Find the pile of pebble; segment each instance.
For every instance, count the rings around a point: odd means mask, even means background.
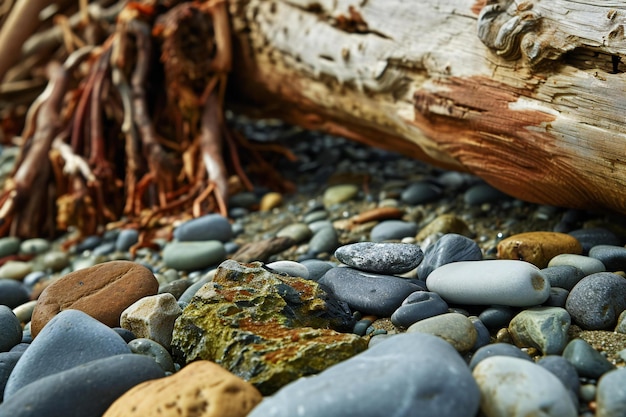
[[[621,218],[526,203],[508,197],[470,175],[438,170],[398,155],[315,133],[293,133],[309,136],[291,146],[299,162],[280,165],[279,170],[299,187],[297,195],[282,195],[261,187],[231,197],[229,219],[213,213],[174,225],[173,240],[155,240],[161,249],[139,248],[134,258],[128,250],[138,242],[138,229],[110,229],[102,235],[85,237],[67,251],[62,247],[72,234],[56,240],[0,238],[0,416],[76,415],[85,416],[175,415],[270,416],[518,416],[623,416],[626,412],[626,273],[626,229]],[[200,288],[210,283],[218,266],[228,258],[241,262],[261,261],[273,273],[315,281],[350,310],[355,322],[352,332],[367,341],[368,349],[313,376],[298,379],[265,397],[248,381],[205,359],[186,364],[178,359],[172,341],[175,324]]]

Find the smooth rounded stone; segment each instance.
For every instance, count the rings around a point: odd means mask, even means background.
[[[226,252],[223,243],[217,240],[211,240],[207,241],[174,241],[167,244],[163,250],[163,260],[166,266],[174,269],[187,271],[200,270],[221,263],[226,257]]]
[[[230,223],[227,218],[216,213],[206,215],[184,222],[175,229],[173,235],[175,239],[181,242],[198,241],[216,241],[225,242],[230,240],[233,236],[232,228]]]
[[[94,249],[103,242],[102,236],[97,235],[91,235],[86,237],[74,247],[74,253],[81,253],[85,251],[90,251]]]
[[[554,374],[561,382],[568,391],[572,400],[575,405],[578,405],[578,395],[580,387],[580,380],[576,368],[566,359],[561,356],[555,355],[548,355],[541,358],[537,363],[540,366]]]
[[[530,263],[514,260],[484,260],[482,261],[468,261],[456,262],[444,265],[431,272],[426,281],[427,288],[431,291],[436,292],[449,303],[471,305],[488,305],[495,304],[519,307],[535,306],[542,303],[549,297],[550,285],[539,269]]]
[[[309,271],[306,266],[298,262],[286,260],[277,261],[264,265],[277,273],[282,273],[292,277],[298,277],[306,279],[309,279]]]
[[[329,262],[316,259],[308,259],[299,262],[307,268],[309,275],[308,279],[315,280],[313,281],[318,281],[326,272],[335,266]]]
[[[0,278],[0,305],[5,305],[12,309],[29,301],[29,291],[21,282],[11,279],[4,279]]]
[[[25,276],[22,282],[24,285],[30,288],[34,287],[36,284],[46,278],[49,278],[49,276],[46,272],[42,271],[33,271],[26,276]]]
[[[556,287],[565,289],[569,291],[586,275],[580,268],[572,265],[559,265],[557,266],[551,266],[541,270],[548,280],[552,288]]]
[[[131,331],[137,338],[147,338],[155,341],[167,349],[170,349],[173,329],[175,320],[183,313],[175,297],[168,293],[142,297],[131,305],[121,313],[120,322],[120,327]]]
[[[592,402],[590,401],[595,401],[597,392],[597,386],[591,383],[587,383],[580,386],[578,395],[580,396],[580,399],[587,403]]]
[[[2,258],[11,255],[17,254],[19,250],[21,241],[18,237],[4,237],[0,239],[0,258]]]
[[[606,245],[619,246],[623,243],[619,237],[614,233],[607,229],[599,227],[594,228],[588,228],[573,230],[568,233],[577,239],[581,244],[583,248],[583,253],[587,254],[592,247],[599,245]]]
[[[476,242],[464,236],[458,234],[450,233],[444,235],[433,244],[428,246],[424,253],[424,258],[417,269],[417,275],[421,280],[425,280],[431,272],[440,266],[454,262],[465,261],[475,261],[482,260],[482,251]]]
[[[10,397],[21,388],[39,379],[86,363],[93,360],[131,352],[124,340],[115,331],[81,311],[75,310],[64,310],[59,313],[48,323],[34,340],[18,362],[10,376],[5,389],[5,399]]]
[[[565,308],[567,298],[569,295],[569,291],[562,288],[554,287],[550,289],[550,295],[547,300],[543,304],[543,306],[550,307],[558,307]]]
[[[0,406],[3,400],[6,383],[12,371],[17,363],[23,352],[1,352],[0,355]]]
[[[136,336],[130,331],[126,329],[124,329],[120,327],[114,327],[113,330],[127,343],[128,343],[136,338]]]
[[[310,229],[313,234],[314,235],[323,229],[334,229],[333,223],[331,221],[327,220],[318,220],[308,224],[309,229]]]
[[[153,340],[145,338],[136,338],[127,343],[132,353],[144,355],[150,357],[161,367],[164,372],[175,373],[175,368],[174,363],[171,356],[166,348],[162,345]]]
[[[170,282],[160,285],[158,290],[158,294],[162,294],[166,293],[173,294],[174,298],[179,299],[182,294],[193,284],[192,281],[186,278],[181,278]]]
[[[27,262],[10,260],[4,263],[0,268],[0,279],[8,279],[21,280],[32,271],[32,267],[31,263]]]
[[[463,359],[450,345],[437,337],[421,333],[407,333],[388,337],[377,336],[371,340],[382,338],[381,342],[376,343],[364,352],[334,366],[311,378],[302,378],[286,386],[271,397],[267,398],[250,413],[247,417],[352,417],[374,417],[392,415],[396,417],[408,417],[417,415],[447,417],[473,417],[477,414],[480,398],[478,389]]]
[[[138,230],[133,228],[128,228],[130,229],[125,229],[121,230],[117,237],[115,244],[115,248],[117,251],[124,252],[128,251],[130,248],[138,242],[139,234]]]
[[[489,331],[479,318],[475,316],[468,316],[473,325],[477,333],[477,338],[475,344],[472,346],[471,351],[475,351],[482,347],[487,345],[491,343],[491,336]]]
[[[159,416],[164,417],[198,416],[209,417],[245,417],[263,398],[257,389],[251,384],[232,374],[215,363],[201,360],[189,364],[173,375],[139,384],[127,392],[112,404],[103,417]]]
[[[34,238],[30,239],[27,239],[21,242],[19,250],[20,253],[30,255],[38,255],[50,250],[51,246],[50,242],[48,240],[41,238]]]
[[[164,373],[155,361],[145,356],[133,354],[122,354],[114,356],[91,361],[64,371],[44,377],[21,389],[0,405],[0,416],[23,417],[56,416],[72,417],[101,416],[116,399],[133,387],[143,382],[164,377]]]
[[[68,309],[79,310],[86,313],[110,327],[118,327],[120,322],[120,316],[125,309],[138,300],[144,297],[156,294],[158,287],[158,283],[151,271],[142,265],[128,261],[111,261],[70,273],[53,282],[43,291],[33,312],[31,326],[33,337],[37,337],[42,328],[60,311]]]
[[[418,182],[409,185],[401,194],[401,201],[409,205],[416,205],[428,203],[436,200],[441,197],[443,190],[437,185],[427,182]]]
[[[399,308],[395,310],[391,316],[391,320],[394,325],[407,328],[420,320],[446,313],[448,310],[448,304],[436,293],[424,291],[416,291],[407,297]]]
[[[475,345],[478,335],[476,330],[471,320],[467,317],[458,313],[446,313],[421,320],[408,327],[407,333],[412,333],[417,332],[431,334],[439,337],[449,343],[458,351],[462,353],[467,352]]]
[[[503,327],[507,327],[514,314],[513,310],[507,306],[501,306],[495,305],[487,308],[480,313],[478,317],[489,330],[499,329]]]
[[[616,370],[610,371],[603,375],[598,382],[596,396],[596,417],[623,417],[626,413],[626,390],[623,389],[626,385],[626,369],[622,368]]]
[[[614,331],[620,333],[626,334],[626,310],[624,310],[619,316]]]
[[[479,348],[473,355],[468,366],[472,370],[484,359],[495,356],[503,356],[516,358],[526,360],[532,362],[532,358],[525,352],[513,345],[506,343],[493,343]]]
[[[22,337],[22,329],[19,320],[10,308],[5,305],[0,305],[0,352],[7,352],[21,341]]]
[[[54,250],[43,254],[41,260],[44,268],[56,272],[60,271],[67,267],[70,263],[69,255],[66,252]]]
[[[503,200],[507,200],[511,198],[506,194],[487,184],[478,184],[469,188],[464,195],[464,200],[467,205],[472,206],[479,206],[486,203],[495,203]]]
[[[13,311],[20,323],[26,323],[31,321],[33,311],[37,303],[37,300],[31,300],[33,301],[28,301],[14,308]]]
[[[321,229],[314,233],[314,234],[309,242],[309,252],[314,254],[327,253],[333,253],[335,249],[339,246],[338,236],[336,230],[332,227],[325,227]]]
[[[199,280],[188,287],[183,294],[179,297],[178,301],[179,307],[181,304],[188,304],[191,300],[197,291],[201,288],[207,283],[212,280],[208,277],[204,277]]]
[[[589,343],[582,339],[577,338],[570,341],[565,348],[561,356],[568,360],[574,366],[577,371],[579,376],[594,379],[600,378],[605,373],[615,369],[615,366],[604,356],[592,347]]]
[[[616,326],[618,317],[626,308],[626,280],[618,275],[607,272],[599,272],[585,277],[571,290],[566,302],[566,308],[574,321],[581,327],[588,330],[605,330],[612,329]]]
[[[310,226],[311,224],[319,221],[323,221],[328,219],[328,213],[326,210],[320,209],[321,210],[316,210],[306,214],[303,218],[303,222],[308,225]]]
[[[29,347],[31,342],[32,344],[32,340],[31,340],[27,342],[25,341],[25,337],[23,337],[21,342],[14,346],[14,348],[13,346],[9,352],[15,352],[22,353]]]
[[[578,254],[582,253],[582,248],[579,242],[573,237],[567,234],[561,233],[541,231],[516,234],[504,239],[498,243],[497,250],[497,257],[500,259],[512,259],[525,261],[533,264],[540,268],[544,268],[548,266],[549,261],[556,256],[562,254]]]
[[[351,308],[365,314],[383,317],[390,317],[393,313],[402,303],[407,296],[413,292],[423,290],[423,288],[408,280],[390,275],[383,275],[364,272],[347,267],[343,268],[336,267],[328,271],[318,282],[330,290],[338,300],[346,302]]]
[[[254,192],[239,192],[229,198],[228,203],[228,208],[244,208],[249,209],[258,204],[259,202],[258,198]]]
[[[544,355],[557,354],[561,353],[565,347],[568,341],[568,332],[571,322],[570,316],[565,309],[557,307],[536,307],[524,310],[515,316],[511,321],[508,327],[511,336],[515,344],[520,347],[534,347],[540,350]]]
[[[312,237],[313,233],[309,227],[306,223],[294,223],[284,227],[277,232],[276,237],[289,237],[297,243],[301,243],[308,240]]]
[[[481,361],[473,370],[473,375],[481,390],[481,411],[488,417],[524,417],[531,416],[554,417],[578,417],[577,409],[566,388],[554,374],[533,362],[517,358],[504,356],[492,356]]]
[[[283,198],[281,193],[275,192],[270,192],[262,196],[259,206],[259,211],[265,212],[273,210],[275,208],[280,207],[283,203]]]
[[[420,230],[415,237],[418,242],[422,242],[432,235],[445,234],[456,234],[464,236],[470,236],[471,234],[467,223],[457,216],[453,214],[442,214],[437,217],[427,225]]]
[[[342,203],[349,201],[353,199],[358,195],[359,189],[356,185],[350,184],[344,184],[340,185],[335,185],[330,187],[326,189],[323,195],[323,203],[326,208],[328,208],[334,205]]]
[[[548,267],[567,265],[576,267],[582,271],[585,276],[600,272],[606,272],[606,267],[600,260],[583,255],[567,254],[561,254],[552,258],[548,264]]]
[[[626,271],[626,248],[622,246],[604,245],[598,245],[593,247],[589,251],[589,257],[597,259],[601,261],[608,271],[614,272],[617,271]]]
[[[412,270],[417,267],[422,260],[424,255],[418,245],[398,243],[357,242],[339,247],[335,252],[335,257],[341,262],[353,268],[369,272],[387,274],[401,274]]]
[[[115,250],[115,242],[105,242],[93,249],[92,254],[97,257],[100,256],[105,256],[110,254],[114,252]]]
[[[393,240],[400,240],[406,237],[414,237],[417,232],[417,224],[413,222],[409,222],[400,220],[385,220],[376,225],[371,231],[370,236],[371,241],[378,242]]]

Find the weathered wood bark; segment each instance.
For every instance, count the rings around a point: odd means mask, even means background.
[[[322,129],[375,145],[391,148],[444,167],[470,171],[510,194],[529,201],[590,209],[608,209],[626,213],[626,67],[623,60],[626,55],[626,5],[623,1],[561,0],[498,1],[486,5],[484,0],[434,0],[422,1],[382,0],[230,0],[230,9],[235,38],[236,60],[234,77],[230,82],[235,102],[264,115],[274,115],[309,128]]]

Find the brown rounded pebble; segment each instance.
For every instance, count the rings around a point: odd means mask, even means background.
[[[128,261],[111,261],[69,273],[55,281],[44,290],[38,300],[33,313],[31,324],[31,333],[34,338],[50,319],[63,310],[70,309],[80,310],[111,327],[118,327],[120,323],[120,316],[123,311],[135,302],[143,297],[156,294],[158,290],[158,282],[150,270],[142,265]]]
[[[517,234],[503,240],[498,244],[497,251],[497,257],[500,259],[514,259],[529,262],[540,268],[546,268],[550,260],[554,257],[561,254],[582,254],[582,247],[577,239],[567,234],[554,232],[540,231]]]
[[[281,194],[276,192],[269,192],[263,196],[260,202],[259,211],[270,211],[275,208],[281,206],[283,202],[283,198]]]
[[[136,386],[117,399],[102,416],[105,417],[148,416],[175,417],[189,417],[193,416],[212,417],[244,417],[262,400],[262,396],[253,385],[232,374],[213,362],[201,360],[189,364],[178,372],[168,377],[145,382]]]
[[[394,207],[380,207],[365,211],[351,218],[351,222],[356,224],[360,224],[367,223],[372,221],[376,221],[392,219],[400,219],[404,215],[404,211]]]
[[[496,337],[496,342],[499,343],[507,343],[512,344],[512,341],[511,336],[508,329],[506,328],[502,328],[497,332]]]

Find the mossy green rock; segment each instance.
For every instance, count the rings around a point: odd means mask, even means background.
[[[366,340],[353,334],[345,334],[338,331],[348,331],[354,326],[354,320],[347,306],[331,297],[314,281],[284,276],[267,271],[260,262],[243,264],[228,259],[220,265],[213,280],[199,290],[175,323],[172,344],[174,352],[179,352],[186,362],[202,359],[216,362],[234,374],[252,383],[265,395],[270,395],[286,384],[303,376],[315,374],[366,349]]]

